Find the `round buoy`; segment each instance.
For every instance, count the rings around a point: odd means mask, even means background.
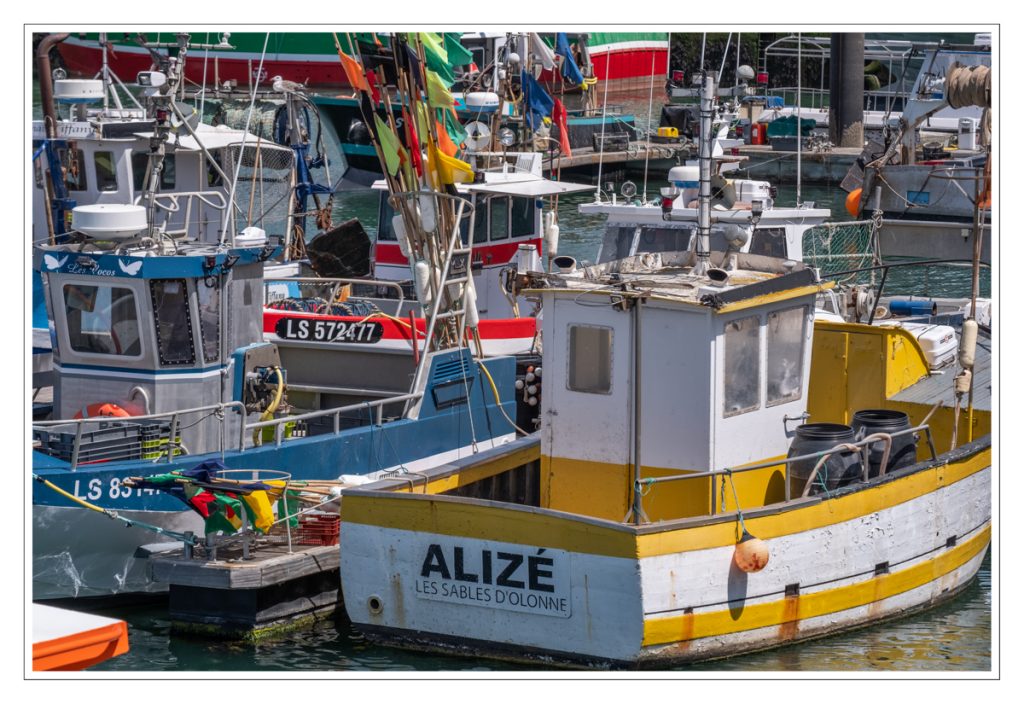
[[[734,561],[741,570],[748,573],[761,571],[767,564],[769,559],[769,551],[767,545],[764,541],[744,532],[739,543],[737,543],[734,554]]]
[[[117,405],[109,402],[101,402],[88,405],[74,415],[74,419],[90,418],[95,417],[129,417],[133,414]]]
[[[849,193],[845,201],[845,208],[852,217],[858,217],[860,209],[860,202],[863,189],[859,188]]]

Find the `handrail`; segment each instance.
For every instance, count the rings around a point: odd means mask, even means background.
[[[108,423],[121,420],[128,422],[134,422],[142,420],[169,419],[173,416],[212,411],[226,410],[230,408],[236,408],[244,415],[245,407],[243,403],[239,401],[230,402],[179,410],[157,413],[116,418],[105,416],[60,420],[40,421],[34,421],[31,427],[48,427],[64,425],[94,423],[101,422]]]
[[[372,401],[368,401],[296,415],[291,415],[250,424],[244,424],[240,432],[240,440],[244,451],[244,438],[251,432],[255,433],[255,437],[259,438],[261,434],[254,432],[267,427],[275,427],[275,445],[281,445],[283,438],[282,429],[286,423],[305,421],[323,417],[334,416],[334,434],[338,434],[340,430],[340,417],[342,413],[363,409],[376,409],[376,425],[383,425],[383,406],[393,403],[415,401],[424,395],[423,391],[393,396]]]
[[[821,458],[834,453],[837,448],[830,448],[825,450],[807,454],[762,462],[757,464],[740,467],[689,473],[646,478],[639,482],[637,488],[665,482],[731,475],[781,465],[788,465],[795,462]],[[892,438],[924,431],[927,436],[933,461],[938,458],[932,441],[930,425],[923,424],[918,426],[893,433],[885,434]],[[860,448],[880,441],[879,434],[875,434],[853,443],[843,443],[843,445],[850,445]]]
[[[398,293],[398,302],[400,306],[404,301],[404,290],[399,282],[392,280],[385,280],[358,278],[333,277],[329,278],[313,277],[264,277],[265,284],[273,282],[321,284],[319,285],[350,284],[373,286],[382,286],[395,289]],[[264,303],[267,303],[265,285]]]

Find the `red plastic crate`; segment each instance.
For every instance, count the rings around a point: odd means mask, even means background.
[[[331,546],[339,543],[340,516],[336,514],[315,513],[301,515],[299,520],[297,541],[299,544]]]

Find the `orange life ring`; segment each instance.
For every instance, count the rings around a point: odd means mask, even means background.
[[[82,410],[75,414],[74,419],[82,419],[83,417],[130,417],[132,414],[115,404],[108,402],[101,402],[88,405],[84,410],[84,416]]]

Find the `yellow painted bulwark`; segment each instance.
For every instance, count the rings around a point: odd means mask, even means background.
[[[808,407],[811,422],[833,422],[849,424],[855,411],[870,408],[884,408],[889,398],[929,375],[926,358],[916,339],[903,329],[877,326],[815,322]]]
[[[404,530],[428,532],[540,546],[614,557],[650,557],[734,545],[737,539],[737,521],[731,520],[704,525],[647,524],[639,529],[619,523],[627,512],[623,490],[618,502],[623,514],[602,521],[588,520],[591,516],[514,507],[500,507],[490,503],[442,502],[418,494],[394,497],[378,492],[372,494],[346,493],[342,503],[342,521]],[[764,540],[834,525],[882,510],[927,494],[985,469],[991,465],[991,447],[987,447],[957,462],[925,469],[908,476],[825,501],[762,516],[745,516],[745,524],[751,533]],[[584,501],[581,494],[575,500]]]
[[[951,572],[968,562],[986,548],[989,542],[991,529],[987,527],[971,539],[929,560],[906,569],[870,578],[858,583],[744,607],[737,616],[736,610],[728,609],[645,620],[643,646],[653,646],[774,626],[826,615],[877,602],[927,584]]]

